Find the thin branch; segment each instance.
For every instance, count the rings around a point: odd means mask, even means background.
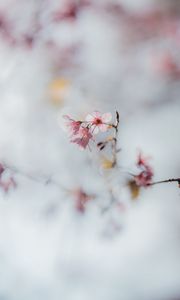
[[[38,177],[27,173],[23,171],[18,169],[15,167],[9,166],[5,164],[3,164],[4,168],[10,171],[15,174],[18,174],[28,179],[37,183],[39,183],[45,185],[45,186],[51,184],[56,186],[62,190],[67,192],[69,190],[63,186],[58,182],[51,177],[39,176]]]
[[[119,122],[119,114],[117,110],[116,112],[116,124],[113,124],[112,126],[115,130],[114,139],[113,137],[112,146],[113,164],[113,166],[114,168],[117,164],[117,151],[118,153],[117,145],[117,141]]]
[[[173,178],[169,179],[160,181],[153,182],[147,185],[150,186],[151,186],[163,183],[177,182],[179,185],[180,187],[180,178]]]

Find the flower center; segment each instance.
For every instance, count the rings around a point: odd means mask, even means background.
[[[102,120],[99,118],[95,118],[95,120],[93,122],[94,125],[97,125],[102,124]]]

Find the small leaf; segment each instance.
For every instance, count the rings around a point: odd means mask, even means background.
[[[134,180],[130,180],[129,182],[128,180],[128,186],[130,190],[132,199],[136,199],[139,195],[140,191],[140,187],[138,186]]]
[[[110,137],[107,137],[106,141],[109,142],[110,142],[115,138],[112,136],[108,136]]]
[[[110,160],[104,157],[102,160],[102,167],[105,169],[109,169],[113,168],[114,164],[113,161]]]

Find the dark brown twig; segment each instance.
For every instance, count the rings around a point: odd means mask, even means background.
[[[147,185],[151,186],[163,183],[177,182],[180,187],[180,178],[172,178],[170,179],[165,180],[154,182],[153,182]]]
[[[117,144],[118,129],[119,125],[119,114],[117,110],[116,113],[116,124],[113,124],[112,126],[115,130],[114,138],[112,140],[112,154],[113,158],[112,165],[114,168],[117,164],[117,151],[118,153]]]

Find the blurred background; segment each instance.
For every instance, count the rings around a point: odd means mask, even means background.
[[[161,180],[180,176],[180,55],[180,0],[0,0],[0,162],[5,168],[0,176],[0,300],[176,300],[180,299],[180,191],[176,183],[158,185],[141,191],[136,200],[132,199],[126,183],[128,172],[133,172],[139,150],[149,156],[154,172],[154,180]],[[97,154],[92,151],[80,151],[77,146],[70,143],[67,135],[62,129],[62,115],[67,113],[76,119],[80,119],[96,109],[102,112],[111,112],[114,117],[116,109],[120,115],[120,126],[118,136],[118,144],[122,151],[118,155],[119,170],[104,170],[97,162]],[[87,204],[82,214],[77,209],[77,202],[81,198]],[[113,190],[113,194],[117,201],[115,205],[110,206],[109,185]]]

